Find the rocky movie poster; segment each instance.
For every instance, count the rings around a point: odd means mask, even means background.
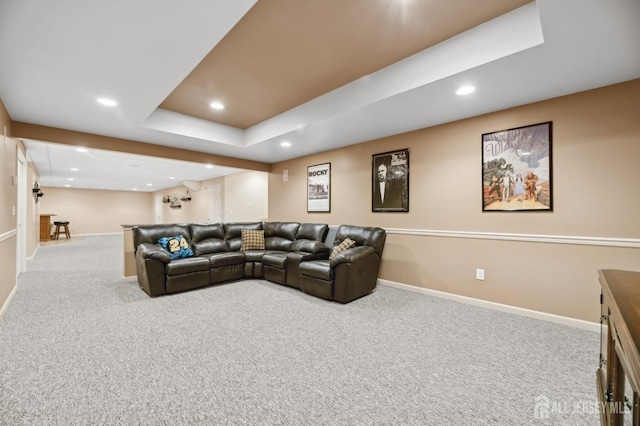
[[[307,204],[307,212],[330,212],[330,178],[331,164],[327,163],[308,167],[308,181]]]
[[[483,211],[552,211],[551,122],[547,122],[482,135],[482,153],[483,163],[482,167],[483,187]]]

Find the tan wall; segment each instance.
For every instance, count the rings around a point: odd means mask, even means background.
[[[208,205],[207,186],[220,185],[222,206],[221,205],[222,222],[258,221],[268,216],[268,173],[256,171],[247,171],[201,182],[201,191],[188,191],[192,201],[181,201],[181,209],[171,208],[168,203],[163,203],[162,217],[164,223],[205,223],[210,222],[208,215]],[[166,190],[155,192],[154,197],[158,196],[183,197],[187,196],[187,187],[179,186]]]
[[[275,164],[269,177],[269,219],[323,222],[335,225],[346,223],[381,226],[390,230],[383,258],[382,279],[594,322],[599,318],[597,268],[640,269],[640,249],[479,239],[434,236],[425,231],[452,231],[608,238],[640,238],[637,213],[640,209],[637,185],[640,180],[640,102],[640,79],[625,83],[533,104]],[[482,212],[481,186],[481,134],[545,121],[553,121],[553,212],[526,212],[500,213]],[[371,213],[371,155],[401,148],[410,148],[410,213]],[[306,213],[306,166],[332,162],[332,213]],[[475,281],[475,268],[485,268],[486,281]],[[424,235],[409,235],[402,229],[419,230]],[[290,179],[283,183],[282,172],[286,168]]]
[[[16,246],[17,242],[16,231],[17,223],[13,208],[17,208],[17,186],[12,179],[17,176],[17,142],[11,138],[11,119],[1,99],[0,100],[0,259],[2,259],[2,272],[0,276],[0,314],[16,285]]]
[[[268,217],[268,174],[263,172],[244,172],[231,175],[225,177],[224,204],[224,222],[230,222],[259,221]]]
[[[43,214],[55,214],[52,220],[70,221],[70,235],[105,234],[121,233],[123,231],[121,225],[145,223],[153,223],[153,208],[152,193],[137,192],[42,187],[44,196],[39,200],[39,212]]]

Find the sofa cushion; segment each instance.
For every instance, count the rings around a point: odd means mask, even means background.
[[[265,245],[266,249],[275,250],[288,251],[293,239],[294,241],[300,224],[296,222],[265,222],[263,226],[265,233]]]
[[[225,231],[223,225],[220,223],[213,224],[190,224],[189,226],[191,234],[191,238],[193,243],[197,243],[206,239],[212,238],[224,240],[225,236]]]
[[[315,260],[313,261],[306,261],[301,263],[299,268],[301,277],[303,275],[324,280],[327,281],[331,281],[332,279],[331,273],[332,269],[328,260]]]
[[[242,241],[242,245],[240,249],[241,251],[256,250],[265,250],[264,230],[252,230],[244,229],[241,231]]]
[[[262,258],[262,265],[274,267],[280,269],[285,269],[288,253],[283,252],[281,253],[266,253]]]
[[[186,238],[182,235],[175,235],[177,236],[164,237],[159,239],[158,242],[162,248],[168,252],[171,260],[175,259],[186,258],[194,256],[194,253],[189,243]]]
[[[201,257],[189,257],[191,258],[177,259],[173,261],[166,265],[166,275],[171,276],[185,274],[193,272],[204,271],[209,270],[210,266],[209,259]]]
[[[377,227],[364,227],[349,225],[340,225],[335,236],[336,241],[342,241],[346,238],[349,238],[355,241],[357,246],[369,246],[373,247],[377,254],[381,257],[385,243],[386,233],[384,229]]]
[[[311,240],[303,239],[301,240],[297,240],[292,243],[289,249],[292,252],[320,253],[329,253],[329,247],[323,243],[319,241],[313,241]]]
[[[245,255],[241,252],[224,252],[220,253],[216,253],[203,256],[208,259],[210,263],[210,267],[213,268],[232,265],[241,264],[245,263]]]
[[[188,224],[155,224],[153,225],[137,225],[132,228],[134,248],[137,248],[140,244],[145,243],[157,244],[158,240],[161,238],[169,236],[182,235],[186,237],[189,242],[190,238],[190,230]]]
[[[355,241],[349,238],[346,238],[338,245],[333,248],[329,257],[330,260],[342,252],[356,245]]]
[[[228,251],[228,245],[224,239],[225,235],[223,224],[218,223],[216,224],[191,224],[190,228],[192,239],[192,247],[196,256],[199,256],[207,254]]]
[[[303,240],[324,241],[328,232],[329,228],[327,224],[309,223],[302,223],[299,227],[295,239],[298,240]]]
[[[193,243],[192,247],[196,256],[200,256],[210,254],[228,251],[228,245],[225,240],[214,238],[207,238],[197,243]]]
[[[225,239],[228,245],[228,249],[231,251],[238,251],[241,249],[242,243],[241,233],[242,229],[258,230],[262,229],[262,222],[254,222],[252,223],[228,223],[224,224],[225,234]]]

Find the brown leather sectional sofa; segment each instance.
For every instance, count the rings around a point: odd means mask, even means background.
[[[342,225],[337,229],[329,229],[328,224],[286,222],[250,222],[252,223],[175,224],[140,225],[133,228],[133,234],[138,282],[141,289],[151,297],[194,289],[224,282],[250,278],[264,279],[299,289],[307,293],[326,299],[346,303],[370,293],[376,285],[386,234],[382,228]],[[185,258],[171,259],[168,252],[158,244],[160,239],[173,236],[183,236],[193,255]],[[264,249],[243,250],[242,230],[264,231]],[[356,244],[329,259],[333,248],[349,238]]]

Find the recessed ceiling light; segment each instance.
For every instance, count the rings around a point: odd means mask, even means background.
[[[108,106],[112,107],[117,106],[117,102],[111,99],[105,98],[99,98],[98,97],[97,102],[101,104],[101,105]]]
[[[149,186],[152,186],[152,183],[148,183],[145,185]]]
[[[176,178],[172,176],[169,177],[170,180],[174,180]]]
[[[71,187],[71,185],[70,184],[66,184],[63,186],[67,187]]]
[[[458,95],[466,95],[472,93],[476,90],[475,87],[471,86],[464,86],[460,88],[456,91],[457,96]]]
[[[132,188],[132,191],[137,191],[137,188]]]
[[[74,178],[67,178],[68,181],[74,181]]]
[[[211,108],[218,110],[220,110],[224,109],[224,105],[222,103],[218,102],[211,102],[210,104]]]
[[[79,169],[77,168],[70,168],[71,171],[79,171]]]
[[[207,164],[205,167],[209,169],[213,168],[213,165]]]
[[[81,152],[87,152],[89,151],[85,148],[79,147],[81,148],[76,148],[76,151]]]
[[[291,143],[287,141],[284,141],[280,143],[280,146],[285,147],[290,147],[291,145]]]

